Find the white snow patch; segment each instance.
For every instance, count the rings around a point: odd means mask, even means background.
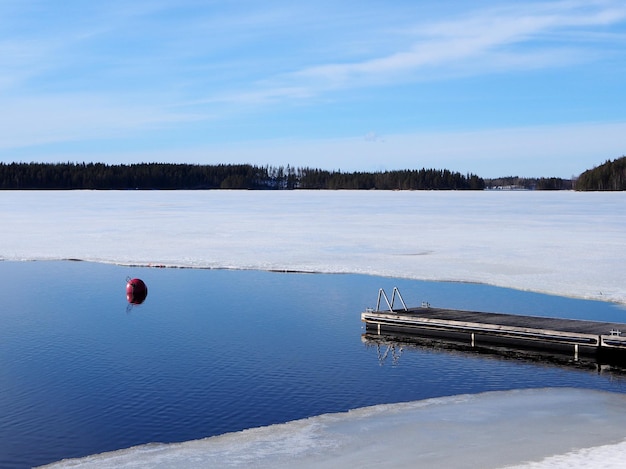
[[[623,469],[626,465],[626,441],[616,444],[582,449],[565,454],[553,456],[546,458],[541,461],[518,465],[511,466],[507,469],[585,469],[594,467],[605,469]]]

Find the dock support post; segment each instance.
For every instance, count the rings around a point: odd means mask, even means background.
[[[471,336],[471,347],[475,347],[475,335],[472,331]]]
[[[381,333],[381,327],[380,323],[377,323],[378,335],[382,334]]]
[[[576,344],[574,346],[574,360],[577,361],[578,359],[579,350],[579,346],[580,345]]]

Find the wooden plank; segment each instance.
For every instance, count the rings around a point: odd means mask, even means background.
[[[395,313],[400,316],[433,318],[456,321],[489,324],[537,329],[555,330],[569,332],[602,335],[610,335],[611,330],[623,332],[626,336],[626,323],[613,323],[585,320],[580,320],[546,317],[472,311],[437,308],[420,308],[411,308],[407,311],[396,311]],[[389,314],[389,311],[378,311],[382,314]]]

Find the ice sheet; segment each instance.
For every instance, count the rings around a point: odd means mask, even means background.
[[[418,279],[475,282],[560,295],[626,303],[626,193],[528,192],[392,191],[61,191],[57,192],[1,192],[0,259],[78,259],[126,264],[361,273]]]
[[[233,433],[201,440],[169,445],[147,445],[81,459],[64,461],[50,466],[57,469],[73,467],[107,469],[225,467],[283,468],[400,467],[498,468],[516,464],[520,467],[539,468],[566,467],[596,467],[590,461],[601,462],[604,468],[623,460],[626,449],[626,395],[595,391],[566,389],[545,389],[486,393],[434,399],[416,402],[370,407],[344,413],[323,415],[303,420]]]

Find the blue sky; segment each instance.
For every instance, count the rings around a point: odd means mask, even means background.
[[[235,0],[111,0],[104,2],[32,0],[0,0],[0,162],[61,161],[124,163],[161,161],[205,164],[238,163],[303,166],[362,171],[414,168],[443,168],[490,177],[509,175],[568,177],[626,153],[626,4],[623,0],[503,1],[398,0],[393,2],[360,0],[302,2]]]

